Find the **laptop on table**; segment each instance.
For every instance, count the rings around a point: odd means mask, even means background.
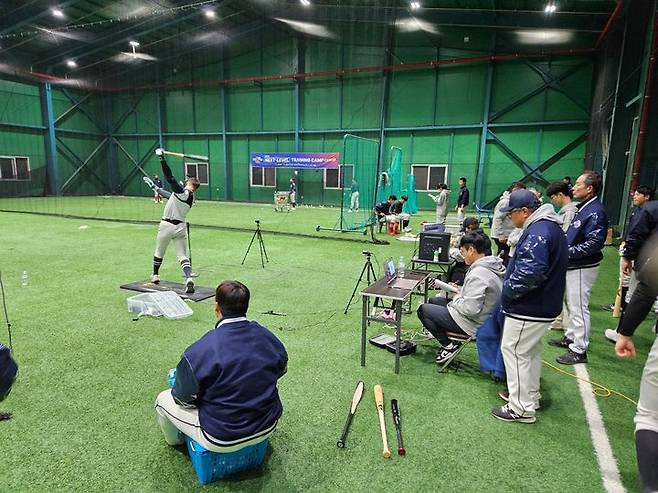
[[[401,278],[398,275],[394,262],[392,258],[389,258],[384,261],[384,271],[387,279],[387,283],[388,287],[392,288],[403,289],[412,289],[416,287],[418,283],[417,280]]]

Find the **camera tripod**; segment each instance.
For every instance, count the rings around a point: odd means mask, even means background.
[[[366,260],[356,284],[349,300],[344,310],[344,314],[346,314],[355,296],[359,286],[363,280],[364,274],[366,275],[366,281],[368,285],[369,285],[376,280],[376,276],[371,260],[372,252],[371,252],[365,250],[361,253],[366,256]]]
[[[260,254],[262,268],[264,268],[264,263],[266,260],[269,264],[269,259],[267,255],[265,247],[262,236],[262,232],[260,228],[260,221],[255,219],[256,228],[247,249],[241,264],[244,265],[245,262],[253,243],[256,238],[258,239]]]

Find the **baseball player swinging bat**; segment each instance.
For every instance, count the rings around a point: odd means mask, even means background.
[[[381,433],[383,445],[383,457],[388,459],[391,455],[388,445],[384,415],[384,403],[383,390],[381,385],[374,385],[374,392],[376,405],[378,412]]]
[[[352,402],[348,416],[342,434],[337,442],[337,448],[344,448],[346,439],[349,431],[352,420],[357,409],[359,403],[363,395],[364,387],[364,381],[359,381],[356,386],[353,396]]]

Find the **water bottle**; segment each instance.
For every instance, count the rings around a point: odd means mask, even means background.
[[[398,277],[402,278],[405,277],[405,267],[406,267],[404,258],[402,255],[399,260],[398,269],[397,271]]]
[[[21,281],[22,286],[27,286],[28,284],[28,273],[26,270],[22,272]]]

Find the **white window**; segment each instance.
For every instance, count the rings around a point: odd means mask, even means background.
[[[417,191],[436,191],[438,184],[442,183],[446,183],[448,165],[444,164],[426,164],[422,165],[412,165],[412,173],[415,179],[415,186]]]
[[[276,168],[270,167],[259,167],[251,166],[250,181],[251,186],[262,187],[276,187]]]
[[[324,171],[324,189],[340,189],[344,187],[350,188],[353,175],[353,165],[342,165],[335,169],[325,168]]]
[[[208,185],[208,163],[185,163],[186,178],[193,177],[198,179],[201,184]]]
[[[26,181],[30,180],[30,174],[29,157],[0,156],[0,180],[19,180]]]

